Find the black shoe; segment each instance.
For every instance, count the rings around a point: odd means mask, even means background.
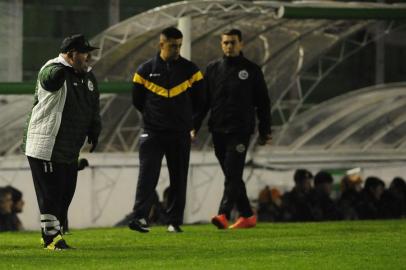
[[[62,237],[61,235],[57,235],[53,240],[53,241],[44,247],[45,249],[50,250],[59,250],[74,249],[73,247],[69,246],[66,242]]]
[[[132,230],[133,230],[144,233],[148,233],[150,230],[147,223],[145,219],[133,219],[129,222],[128,227]]]
[[[170,224],[167,229],[167,232],[174,233],[182,233],[183,231],[180,227],[179,225],[174,225]]]

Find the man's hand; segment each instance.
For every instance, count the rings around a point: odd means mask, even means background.
[[[196,138],[196,132],[194,129],[190,131],[191,140],[194,141]]]
[[[258,145],[270,145],[272,142],[272,136],[273,135],[269,134],[265,136],[259,136],[257,141],[258,143]]]
[[[88,143],[92,145],[89,151],[91,154],[94,151],[98,143],[98,137],[88,136]]]
[[[87,159],[83,158],[82,158],[78,160],[78,171],[82,170],[89,166],[89,163]]]

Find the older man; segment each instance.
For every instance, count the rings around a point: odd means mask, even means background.
[[[62,43],[59,56],[50,60],[40,69],[37,82],[34,99],[34,105],[30,114],[24,138],[24,150],[29,162],[41,215],[41,226],[44,248],[54,250],[70,248],[62,237],[61,225],[65,223],[69,206],[73,197],[76,187],[79,152],[87,137],[88,143],[92,144],[91,152],[96,147],[101,129],[101,124],[99,112],[99,93],[97,83],[89,65],[90,52],[97,48],[91,46],[83,35],[77,34],[65,38]]]

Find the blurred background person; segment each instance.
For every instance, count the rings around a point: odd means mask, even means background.
[[[297,169],[294,174],[294,179],[295,185],[291,191],[284,194],[282,200],[283,216],[283,220],[288,221],[310,221],[314,219],[313,216],[310,203],[309,196],[312,186],[313,176],[311,172],[305,169]]]
[[[384,218],[388,218],[392,219],[397,218],[406,218],[406,183],[404,179],[399,177],[395,177],[392,181],[388,189],[384,191],[384,193],[382,196],[382,202],[383,206]]]
[[[271,191],[270,187],[267,185],[259,192],[258,199],[258,208],[257,213],[258,217],[258,221],[271,221],[271,217],[270,208],[272,202]]]
[[[11,221],[12,223],[13,231],[20,231],[24,229],[22,223],[17,215],[18,214],[23,212],[23,208],[25,204],[24,200],[23,199],[23,195],[21,191],[11,186],[6,186],[5,189],[9,191],[11,193],[12,197],[12,204]]]
[[[263,190],[260,191],[258,198],[258,208],[257,213],[259,221],[266,221],[271,222],[280,221],[282,218],[282,195],[280,191],[276,188],[270,188],[269,186],[265,186]]]
[[[341,217],[345,220],[354,220],[358,219],[358,215],[355,207],[359,202],[361,198],[361,193],[363,180],[361,176],[361,168],[353,168],[355,169],[348,170],[345,175],[342,179],[340,184],[340,188],[341,192],[337,205],[340,212]]]
[[[7,189],[1,186],[0,191],[0,232],[11,231],[13,231],[13,226],[11,217],[13,204],[12,196],[11,192]]]
[[[365,185],[361,193],[361,198],[359,202],[356,207],[359,219],[378,219],[383,218],[384,214],[383,215],[383,210],[381,198],[385,188],[385,183],[381,179],[371,176],[373,177],[368,177],[365,181]]]
[[[331,198],[332,187],[334,180],[331,174],[325,171],[320,171],[315,175],[314,180],[314,189],[310,193],[310,198],[313,216],[315,221],[332,220],[338,220],[340,217],[337,207],[335,203]]]

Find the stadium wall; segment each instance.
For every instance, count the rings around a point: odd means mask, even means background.
[[[138,173],[138,154],[85,154],[81,156],[88,159],[91,167],[79,172],[77,189],[69,213],[69,223],[71,228],[106,227],[112,226],[120,220],[131,211],[133,203]],[[185,213],[185,223],[204,223],[209,221],[211,216],[217,213],[217,209],[223,190],[223,176],[212,152],[205,153],[199,152],[192,152],[188,186],[187,203]],[[39,212],[32,182],[31,175],[26,158],[22,156],[9,156],[0,159],[0,186],[11,185],[23,191],[25,203],[24,212],[19,215],[25,228],[29,230],[39,230]],[[244,179],[246,179],[248,195],[254,206],[259,192],[266,185],[277,188],[282,192],[290,190],[293,184],[293,169],[274,171],[276,170],[253,169],[246,167]],[[364,168],[363,176],[373,175],[381,178],[388,183],[396,176],[405,176],[405,168],[400,164],[380,167]],[[164,161],[157,190],[161,200],[163,191],[169,185],[168,174]],[[340,175],[336,174],[335,179],[337,188]],[[319,169],[311,168],[312,173],[316,173]]]

